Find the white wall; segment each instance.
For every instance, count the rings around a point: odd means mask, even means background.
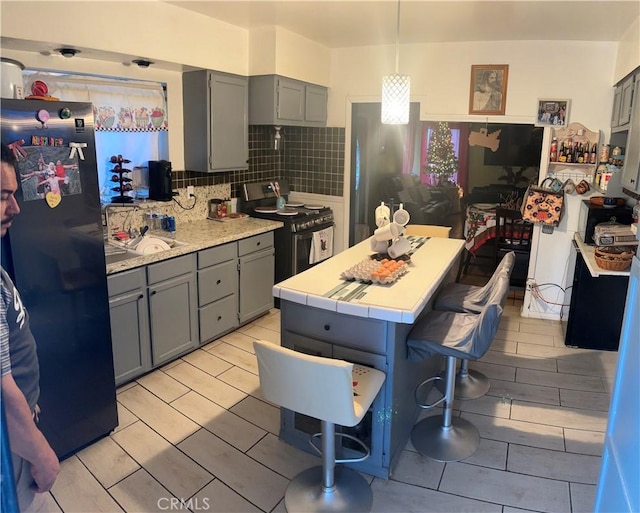
[[[532,41],[402,45],[400,51],[400,72],[411,75],[411,100],[421,102],[420,119],[427,120],[473,121],[534,123],[538,98],[566,98],[571,100],[569,121],[578,121],[591,130],[602,131],[602,137],[608,140],[613,94],[613,80],[617,49],[614,43]],[[351,105],[358,102],[379,101],[382,75],[395,71],[395,46],[351,48],[332,51],[331,84],[329,99],[329,126],[346,126],[345,184],[350,174]],[[551,235],[542,234],[536,227],[529,275],[539,283],[553,283],[564,287],[571,239],[577,228],[577,199],[571,198],[571,204],[561,226]],[[471,64],[509,64],[506,116],[468,116]],[[558,319],[561,307],[540,302],[529,294],[525,299],[523,315]],[[555,302],[564,295],[557,289],[547,299]],[[349,212],[349,196],[346,190],[344,211]],[[549,132],[547,127],[543,152],[547,151]],[[543,166],[541,176],[547,172]]]
[[[614,80],[615,84],[640,65],[640,16],[625,32],[621,41],[620,40],[616,61]]]

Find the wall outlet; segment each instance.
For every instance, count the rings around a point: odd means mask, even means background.
[[[190,198],[195,196],[194,191],[194,186],[190,186],[192,185],[188,186],[187,187],[187,197]]]

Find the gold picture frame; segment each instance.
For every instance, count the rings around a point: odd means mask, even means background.
[[[469,114],[488,115],[505,115],[509,65],[489,65],[471,65],[471,72],[469,106]]]

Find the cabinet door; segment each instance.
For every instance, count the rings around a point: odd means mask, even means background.
[[[274,283],[274,248],[268,249],[240,257],[239,288],[239,316],[241,324],[267,311],[273,307],[273,299],[272,290]]]
[[[223,75],[211,73],[210,78],[210,128],[210,159],[209,166],[211,170],[219,171],[224,170],[247,169],[248,165],[248,82],[246,78]]]
[[[319,123],[326,123],[327,119],[327,88],[310,85],[305,85],[305,120],[310,122]]]
[[[111,327],[111,336],[112,342],[116,385],[120,385],[141,375],[151,369],[151,359],[149,335],[148,306],[146,291],[141,289],[113,297],[109,299]]]
[[[277,88],[277,117],[281,122],[292,121],[304,121],[305,91],[303,84],[279,78]]]
[[[191,273],[149,287],[149,306],[150,316],[152,359],[153,365],[156,366],[192,349],[198,345],[197,322],[197,304],[196,282],[195,275]]]
[[[614,128],[618,127],[620,123],[620,108],[622,96],[622,86],[616,86],[614,94],[614,98],[612,112],[611,127]]]
[[[631,117],[631,111],[633,96],[634,77],[630,77],[621,85],[621,96],[618,126],[622,127],[629,124]]]
[[[622,173],[621,182],[622,186],[633,191],[640,192],[640,98],[636,98],[633,104],[629,130],[627,137],[627,144],[624,165]],[[640,91],[640,75],[636,83],[636,92]]]

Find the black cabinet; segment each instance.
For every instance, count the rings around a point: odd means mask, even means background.
[[[565,338],[565,345],[575,347],[616,351],[618,347],[623,317],[628,281],[628,276],[602,275],[598,277],[593,277],[588,269],[582,254],[578,252],[576,258],[575,271],[572,285],[571,299]]]

